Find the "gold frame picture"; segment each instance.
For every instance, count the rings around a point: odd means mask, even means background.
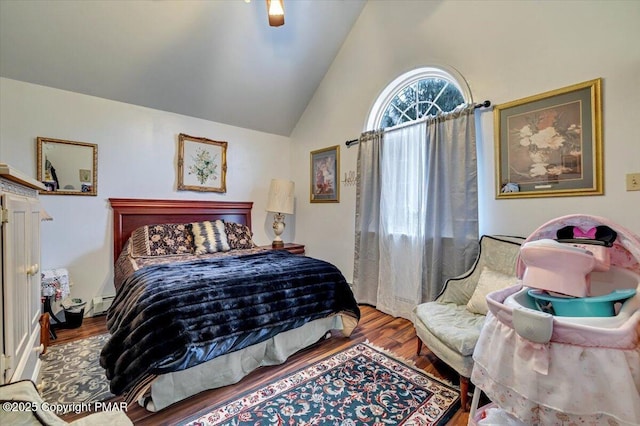
[[[496,199],[564,196],[603,195],[602,113],[601,98],[601,78],[499,105],[494,108],[495,151],[496,169]]]
[[[226,193],[226,173],[227,169],[226,156],[227,142],[210,140],[205,138],[191,136],[184,134],[179,134],[179,141],[178,170],[178,190],[187,190]]]
[[[324,203],[339,202],[340,190],[340,183],[339,179],[340,171],[340,149],[339,145],[329,147],[311,152],[310,167],[310,203]]]

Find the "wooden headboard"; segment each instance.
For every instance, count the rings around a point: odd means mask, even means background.
[[[251,211],[253,202],[204,201],[196,200],[162,200],[110,198],[109,201],[113,210],[114,254],[114,263],[117,259],[124,245],[133,231],[140,226],[167,223],[185,223],[221,219],[247,225],[251,229]]]

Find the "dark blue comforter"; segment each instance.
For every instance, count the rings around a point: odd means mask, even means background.
[[[107,326],[112,336],[101,352],[100,364],[105,368],[111,391],[117,395],[125,393],[149,376],[183,370],[222,355],[266,340],[281,332],[296,328],[310,321],[342,312],[359,320],[360,313],[351,290],[339,270],[327,262],[303,256],[293,255],[283,250],[265,252],[235,257],[211,258],[181,263],[150,266],[137,271],[122,284],[108,313]]]

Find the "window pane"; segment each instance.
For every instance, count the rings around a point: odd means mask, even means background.
[[[427,101],[420,101],[418,105],[419,114],[419,118],[420,118],[424,117],[427,111],[428,110],[432,107],[432,103]]]
[[[389,105],[384,114],[382,118],[380,127],[382,128],[391,127],[399,123],[400,114],[397,109],[394,105]]]
[[[417,119],[416,114],[415,103],[410,104],[412,105],[408,105],[403,114],[401,122],[410,121]]]
[[[381,127],[389,127],[409,121],[417,120],[428,115],[432,116],[444,111],[445,112],[451,111],[464,102],[462,95],[458,90],[456,86],[445,80],[440,78],[427,78],[401,88],[392,100],[384,115],[381,123]]]
[[[443,111],[451,111],[465,102],[461,94],[455,86],[449,85],[444,91],[440,97],[438,101],[438,105],[442,108]]]
[[[458,84],[453,77],[449,78],[449,74],[440,70],[429,68],[420,73],[416,73],[413,79],[404,81],[394,89],[390,87],[384,91],[388,92],[383,96],[387,99],[388,104],[380,103],[379,108],[373,115],[379,117],[379,124],[370,123],[380,128],[391,127],[405,122],[417,120],[427,116],[432,116],[444,112],[448,112],[465,103],[464,95],[458,88]]]
[[[422,101],[427,101],[434,102],[442,90],[448,83],[447,81],[437,78],[430,78],[418,81],[419,93],[419,99]]]
[[[421,107],[421,115],[420,117],[428,116],[432,116],[437,114],[443,111],[437,103],[425,102]]]
[[[399,91],[397,95],[392,99],[391,104],[396,106],[401,111],[405,111],[408,107],[414,103],[416,99],[416,95],[415,90],[411,87],[405,87]]]

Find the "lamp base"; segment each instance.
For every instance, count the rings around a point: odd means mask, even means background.
[[[272,248],[276,249],[280,248],[284,248],[284,243],[280,236],[284,231],[285,227],[284,218],[284,214],[280,213],[275,213],[274,216],[273,229],[275,234],[275,238],[272,243]]]

